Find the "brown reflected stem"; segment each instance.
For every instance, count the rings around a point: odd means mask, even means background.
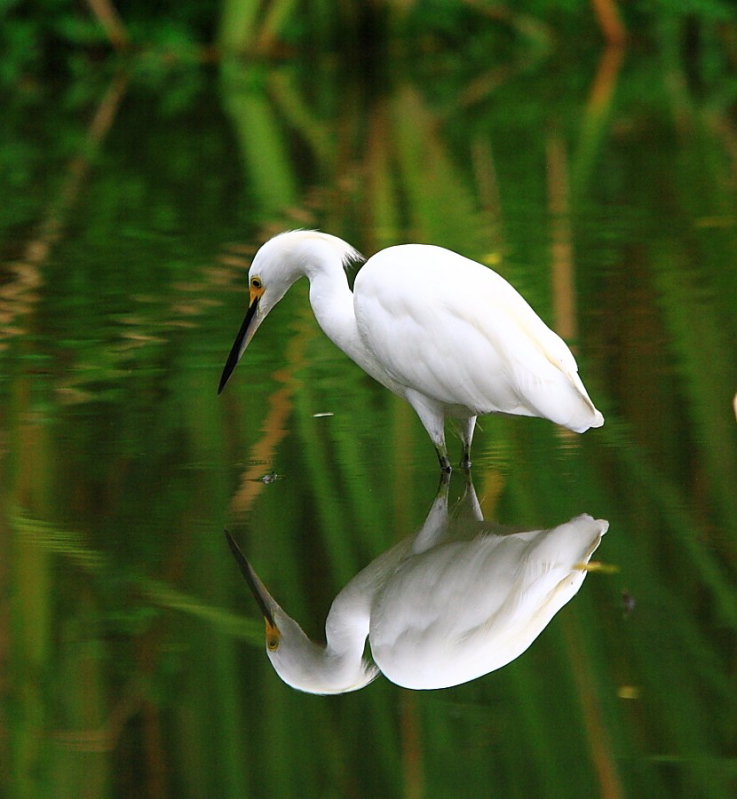
[[[268,410],[262,425],[263,434],[251,447],[248,460],[250,464],[242,475],[240,486],[231,500],[230,510],[232,514],[243,515],[249,511],[254,501],[264,489],[265,484],[261,479],[264,468],[263,464],[273,462],[278,446],[288,434],[287,420],[293,412],[294,406],[292,397],[300,382],[294,375],[304,364],[306,348],[314,334],[314,327],[307,325],[306,311],[302,314],[300,327],[291,338],[286,351],[286,365],[275,370],[271,376],[281,384],[271,395],[267,401]]]
[[[570,216],[570,201],[567,158],[563,138],[555,132],[548,138],[547,146],[548,206],[551,218],[551,231],[552,235],[551,248],[553,306],[554,326],[559,335],[568,342],[574,341],[577,335],[573,243]]]
[[[624,794],[617,766],[617,761],[606,725],[604,713],[597,691],[590,660],[582,645],[582,638],[579,627],[569,613],[562,620],[562,627],[574,679],[580,702],[593,765],[598,778],[599,786],[598,796],[604,799],[622,799]]]
[[[576,351],[575,342],[578,332],[576,313],[573,240],[570,215],[570,185],[567,159],[564,141],[560,135],[554,132],[548,139],[546,151],[547,169],[548,207],[551,219],[551,264],[554,330],[570,345],[572,350]],[[563,428],[558,428],[557,433],[562,440],[574,441],[577,435]]]
[[[600,27],[608,44],[621,46],[627,41],[627,31],[620,15],[616,0],[592,0],[593,9]]]
[[[91,169],[92,158],[112,126],[128,83],[128,76],[119,72],[112,80],[101,100],[89,124],[84,142],[79,151],[67,164],[66,174],[57,197],[51,202],[45,217],[38,226],[33,236],[22,249],[22,255],[17,261],[8,265],[9,278],[0,285],[0,332],[6,336],[22,332],[17,326],[17,320],[31,311],[38,299],[38,290],[45,280],[40,269],[48,260],[53,248],[61,238],[66,216],[78,198],[82,185]],[[0,343],[0,349],[7,345]]]
[[[120,697],[110,711],[103,725],[91,729],[57,730],[54,734],[54,738],[66,748],[90,753],[97,753],[113,751],[116,747],[126,725],[141,709],[143,692],[139,677],[135,675],[120,693]]]
[[[571,165],[570,183],[574,195],[586,191],[587,182],[600,147],[606,123],[613,104],[615,93],[626,51],[624,47],[608,46],[603,52],[598,64],[585,107],[579,138]]]
[[[404,690],[401,696],[400,709],[400,731],[404,785],[403,798],[408,799],[421,799],[425,795],[424,791],[425,771],[424,766],[422,726],[417,703],[417,695]]]
[[[490,139],[486,136],[478,136],[471,143],[471,159],[477,192],[483,209],[488,217],[488,228],[497,253],[505,251],[501,192],[498,179],[495,159]]]
[[[117,10],[110,0],[87,0],[87,4],[95,17],[103,28],[110,42],[115,49],[122,50],[128,47],[130,42],[127,30]]]
[[[600,59],[596,75],[590,91],[586,109],[587,115],[596,114],[610,107],[619,76],[626,49],[616,46],[610,46],[605,48]]]

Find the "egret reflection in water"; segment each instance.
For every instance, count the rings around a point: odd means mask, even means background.
[[[335,597],[325,622],[326,645],[315,644],[273,598],[229,534],[228,542],[263,614],[266,625],[266,651],[281,680],[298,690],[319,694],[344,693],[362,688],[381,673],[396,685],[412,689],[436,689],[461,684],[500,668],[524,653],[560,609],[577,593],[586,575],[588,562],[608,528],[608,521],[582,514],[552,529],[503,532],[498,526],[484,520],[471,482],[451,514],[448,508],[448,482],[443,483],[420,530],[385,552],[355,576]],[[364,655],[368,637],[372,658]]]

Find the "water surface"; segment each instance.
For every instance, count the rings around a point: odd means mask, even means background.
[[[737,422],[733,411],[736,273],[734,122],[716,92],[692,93],[667,60],[628,52],[554,69],[540,64],[458,92],[459,75],[430,82],[410,75],[366,92],[362,78],[318,64],[311,73],[288,64],[179,75],[158,82],[136,72],[48,90],[21,90],[8,107],[6,140],[16,147],[8,197],[0,214],[3,259],[0,293],[3,645],[3,794],[10,796],[708,796],[734,796],[737,716],[733,668],[737,622]],[[381,677],[358,693],[323,698],[295,692],[277,678],[263,650],[263,624],[223,540],[223,528],[231,529],[271,590],[311,636],[319,639],[332,598],[362,567],[420,526],[438,489],[435,454],[413,412],[348,361],[316,328],[303,285],[296,286],[263,325],[223,396],[216,397],[217,379],[246,306],[245,271],[256,247],[274,231],[311,225],[341,236],[367,254],[392,243],[421,240],[451,247],[498,269],[574,347],[589,392],[608,420],[604,428],[573,437],[538,419],[485,418],[475,438],[474,481],[485,518],[530,529],[551,528],[585,511],[610,523],[595,557],[610,568],[589,574],[580,591],[520,658],[483,678],[443,691],[409,692]],[[460,496],[464,480],[456,473],[450,493]]]

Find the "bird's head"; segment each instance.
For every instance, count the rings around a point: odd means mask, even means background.
[[[349,244],[334,236],[313,230],[296,230],[279,234],[262,245],[255,255],[248,273],[249,302],[246,314],[228,357],[219,382],[218,393],[222,392],[256,331],[268,314],[284,296],[290,287],[302,276],[311,277],[315,272],[337,265],[341,268],[350,261],[360,259],[360,255]]]
[[[340,694],[360,689],[375,679],[379,672],[375,665],[363,657],[363,652],[336,653],[311,641],[296,621],[285,612],[268,591],[230,534],[226,532],[226,537],[232,552],[264,618],[266,651],[274,669],[283,681],[297,690],[315,694]]]

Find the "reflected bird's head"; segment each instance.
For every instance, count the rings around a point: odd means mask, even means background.
[[[231,535],[226,531],[225,535],[231,550],[265,620],[265,634],[266,652],[277,674],[285,683],[298,690],[315,694],[337,694],[357,690],[369,684],[379,673],[373,663],[363,657],[363,651],[340,652],[317,644],[310,640],[297,622],[286,613],[270,594]]]

